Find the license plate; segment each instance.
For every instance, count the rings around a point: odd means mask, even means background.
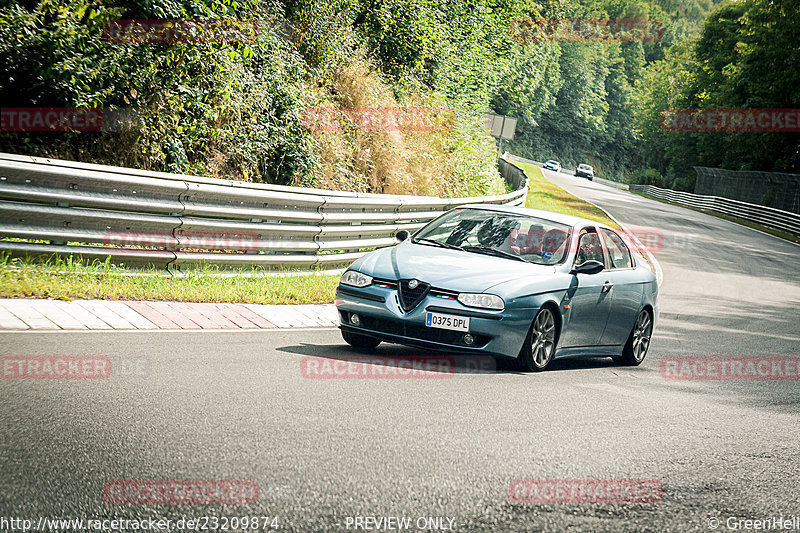
[[[457,316],[428,312],[426,315],[426,326],[443,329],[458,331],[469,331],[469,324],[470,318],[468,317]]]

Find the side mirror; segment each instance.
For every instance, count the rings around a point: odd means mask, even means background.
[[[588,275],[596,274],[604,270],[605,268],[604,264],[598,261],[594,260],[590,260],[574,267],[570,272],[570,274],[590,274]]]
[[[396,239],[400,242],[402,242],[406,240],[410,237],[410,235],[409,231],[405,230],[401,230],[396,233]]]

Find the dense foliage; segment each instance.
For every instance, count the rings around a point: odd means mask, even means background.
[[[686,109],[800,108],[800,90],[800,0],[730,0],[720,3],[707,0],[582,0],[542,7],[545,17],[650,19],[662,21],[664,31],[660,38],[642,42],[571,42],[537,43],[518,46],[513,55],[514,71],[494,96],[493,106],[500,111],[524,117],[521,130],[511,149],[537,160],[556,158],[569,167],[583,161],[593,164],[604,177],[693,191],[696,166],[800,172],[800,134],[779,132],[710,132],[666,131],[661,125],[665,110]]]
[[[634,109],[637,131],[641,138],[642,153],[649,168],[646,172],[639,171],[636,177],[639,181],[688,190],[694,188],[692,166],[722,167],[737,170],[800,172],[800,134],[783,132],[667,132],[659,128],[657,117],[663,109],[715,109],[768,108],[775,109],[800,108],[800,29],[796,25],[800,12],[800,0],[742,0],[723,2],[709,16],[696,40],[671,47],[663,59],[650,64],[637,87]]]
[[[332,2],[317,0],[278,2],[247,0],[111,0],[100,3],[89,0],[6,2],[0,13],[1,100],[5,107],[40,107],[122,109],[134,111],[142,126],[131,131],[53,133],[5,132],[0,135],[0,150],[283,184],[292,183],[354,190],[453,195],[498,193],[506,188],[497,171],[495,145],[483,127],[483,116],[494,81],[485,75],[501,51],[493,34],[502,34],[508,10],[491,0],[456,2]],[[235,42],[112,42],[102,36],[106,23],[120,19],[213,20],[258,21],[258,39]],[[439,127],[395,128],[362,128],[346,112],[335,115],[336,128],[320,129],[309,123],[309,108],[372,110],[378,115],[409,106],[418,114],[448,114],[451,118]]]
[[[541,16],[550,19],[591,20],[595,19],[655,21],[661,31],[647,33],[643,39],[608,39],[521,43],[515,52],[515,61],[520,65],[508,90],[503,86],[493,99],[494,107],[506,113],[518,115],[524,118],[518,137],[511,143],[512,150],[541,161],[552,158],[559,159],[564,167],[573,167],[582,162],[592,164],[601,176],[614,179],[649,163],[643,151],[636,110],[642,105],[640,94],[649,88],[643,81],[663,58],[698,33],[704,18],[712,6],[708,0],[628,0],[582,0],[545,5]],[[660,108],[650,118],[658,129]]]
[[[368,191],[454,195],[497,192],[503,188],[495,166],[496,149],[482,122],[486,110],[520,117],[511,151],[533,159],[559,158],[566,167],[588,161],[602,176],[691,189],[694,165],[781,170],[798,169],[797,133],[668,133],[659,126],[662,111],[672,108],[800,107],[800,67],[799,0],[729,0],[715,6],[716,0],[103,0],[0,0],[0,99],[5,107],[88,107],[134,110],[141,126],[126,132],[0,133],[0,150],[258,181]],[[146,19],[258,21],[258,38],[226,42],[114,42],[102,37],[107,22],[119,19]],[[664,25],[657,39],[589,42],[527,39],[514,32],[520,20],[573,19],[654,19]],[[438,127],[402,129],[364,127],[348,110],[412,109],[429,115]],[[328,110],[333,127],[317,128],[309,109]]]

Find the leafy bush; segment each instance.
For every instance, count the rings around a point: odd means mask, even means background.
[[[8,81],[0,85],[0,97],[7,106],[95,107],[110,110],[124,108],[134,110],[142,124],[141,131],[126,133],[4,133],[0,139],[2,150],[179,172],[191,172],[241,179],[285,183],[313,166],[314,160],[307,131],[301,125],[303,63],[292,47],[275,32],[267,32],[256,43],[118,43],[102,39],[105,22],[120,18],[195,18],[215,15],[211,8],[222,8],[228,4],[109,2],[101,5],[81,0],[72,0],[65,4],[43,1],[30,11],[17,4],[4,10],[0,49],[7,62]]]
[[[382,75],[365,60],[352,62],[337,72],[328,86],[318,91],[314,109],[320,109],[327,119],[325,127],[314,128],[315,147],[322,163],[316,170],[295,183],[301,185],[354,191],[453,196],[505,193],[505,186],[497,171],[495,146],[486,133],[480,116],[457,114],[447,108],[445,99],[430,92],[411,91],[399,102]],[[365,128],[358,125],[365,120],[388,122],[404,115],[420,128]],[[309,112],[310,123],[317,118]]]
[[[61,158],[282,184],[310,184],[355,190],[458,194],[494,192],[504,188],[496,169],[492,140],[482,128],[480,113],[464,111],[463,101],[486,107],[487,91],[471,87],[431,90],[428,65],[459,63],[445,56],[440,40],[445,33],[443,11],[430,2],[377,6],[360,2],[307,0],[280,2],[220,0],[151,1],[110,0],[101,4],[87,0],[43,1],[8,5],[0,15],[0,48],[5,76],[0,81],[0,98],[6,107],[79,107],[134,111],[142,127],[128,132],[0,133],[0,150]],[[459,118],[451,131],[374,132],[355,129],[323,134],[310,130],[305,122],[310,107],[322,104],[343,109],[365,105],[393,108],[417,105],[457,109]],[[260,37],[252,42],[212,43],[152,43],[112,42],[103,38],[104,24],[115,19],[207,19],[258,20]],[[468,20],[468,27],[477,27],[491,15],[484,6],[481,18]],[[471,14],[465,4],[454,19]],[[491,56],[484,54],[479,61],[486,63]]]
[[[648,168],[643,170],[641,169],[635,171],[631,173],[629,183],[631,184],[652,185],[663,188],[665,187],[664,177],[662,175],[657,169],[652,168]]]

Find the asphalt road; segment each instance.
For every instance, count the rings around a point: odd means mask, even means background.
[[[0,355],[105,355],[118,371],[105,380],[0,380],[0,516],[37,520],[39,516],[85,518],[172,518],[204,516],[277,516],[282,531],[346,531],[349,517],[410,516],[414,532],[419,517],[449,517],[454,531],[710,531],[718,518],[723,532],[728,518],[800,517],[800,386],[798,381],[670,381],[659,374],[659,360],[676,356],[798,356],[800,344],[800,247],[722,220],[645,199],[569,176],[549,174],[561,186],[605,207],[627,225],[663,230],[663,248],[656,256],[664,269],[660,319],[647,360],[639,368],[621,368],[604,359],[556,361],[548,372],[524,375],[506,368],[476,373],[463,361],[455,373],[433,372],[434,379],[310,379],[302,374],[305,356],[318,356],[334,362],[351,355],[336,330],[229,332],[85,332],[0,334]],[[259,484],[258,503],[239,505],[110,504],[103,499],[103,484],[115,480],[253,480]],[[518,479],[654,479],[663,483],[663,499],[652,503],[519,504],[509,500],[509,482]],[[382,345],[381,355],[421,355],[419,350]]]

